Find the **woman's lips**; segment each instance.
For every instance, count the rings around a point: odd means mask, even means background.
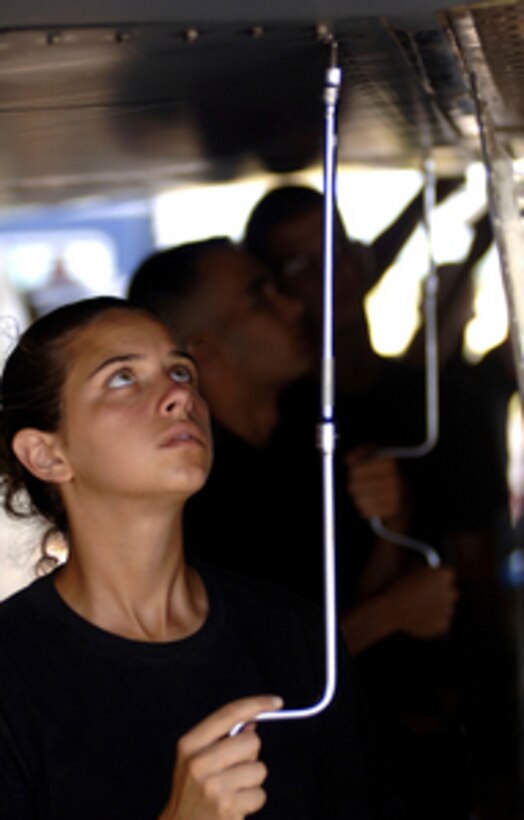
[[[201,446],[205,446],[205,440],[200,430],[195,424],[183,422],[172,427],[170,431],[163,436],[160,446],[163,448],[182,446],[190,444],[195,444]]]

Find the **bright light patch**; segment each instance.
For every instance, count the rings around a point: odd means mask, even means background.
[[[515,393],[509,402],[507,430],[508,462],[508,482],[510,490],[510,508],[513,522],[519,521],[523,513],[524,501],[524,428],[522,402],[519,395]]]
[[[465,336],[465,353],[469,359],[478,360],[485,352],[501,343],[505,338],[508,332],[508,310],[496,251],[493,247],[486,255],[479,266],[477,271],[478,281],[474,305],[475,316],[467,326]]]
[[[72,276],[94,292],[105,292],[110,291],[116,268],[114,250],[107,236],[73,240],[66,245],[63,252],[63,259],[67,270]]]
[[[242,237],[246,221],[252,209],[263,195],[275,186],[289,184],[307,185],[322,191],[322,169],[317,169],[281,177],[267,174],[232,183],[189,186],[161,194],[152,202],[157,243],[161,248],[223,234],[237,241]],[[391,268],[367,297],[366,306],[373,346],[381,355],[394,356],[404,352],[419,324],[420,285],[429,267],[428,244],[424,228],[416,229]],[[364,242],[370,243],[395,219],[421,188],[424,175],[417,169],[375,169],[340,166],[337,175],[337,201],[349,235]],[[472,239],[472,231],[468,223],[478,217],[486,207],[485,172],[481,162],[468,167],[464,184],[433,212],[431,244],[436,264],[459,261],[465,257]],[[466,346],[470,354],[477,358],[504,338],[507,325],[507,312],[499,276],[494,269],[496,262],[492,262],[479,277],[479,290],[475,307],[478,314],[467,330]]]
[[[112,292],[116,275],[116,250],[110,236],[101,231],[72,229],[56,231],[35,231],[27,234],[15,233],[5,236],[0,244],[0,249],[4,245],[4,263],[7,274],[16,288],[23,292],[32,291],[45,287],[56,273],[58,266],[66,277],[82,285],[87,293],[98,292]]]
[[[374,349],[383,355],[402,355],[418,326],[419,318],[418,310],[419,288],[419,276],[411,276],[409,267],[403,268],[399,265],[391,268],[390,273],[381,284],[372,290],[367,297],[365,305],[370,328],[371,343]]]
[[[347,169],[338,177],[337,194],[338,204],[348,231],[351,236],[365,242],[370,242],[390,223],[416,194],[421,187],[421,174],[414,169],[398,170],[383,170],[379,171],[366,169],[352,170]]]
[[[165,247],[215,236],[228,236],[235,240],[240,240],[247,216],[255,204],[273,185],[271,177],[263,176],[236,183],[193,186],[161,194],[153,201],[153,216],[156,241],[159,247]]]
[[[7,249],[5,255],[5,268],[12,281],[22,290],[29,290],[42,286],[50,275],[53,264],[53,250],[49,243],[42,241],[20,242]]]

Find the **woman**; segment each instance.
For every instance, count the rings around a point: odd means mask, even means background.
[[[212,450],[207,409],[198,392],[195,366],[154,317],[124,301],[104,296],[63,307],[37,321],[22,337],[5,366],[2,390],[2,451],[6,509],[19,515],[36,511],[65,536],[69,553],[65,564],[0,605],[0,816],[5,820],[95,820],[211,820],[218,817],[239,820],[254,813],[267,818],[362,818],[370,816],[351,687],[344,683],[340,701],[319,719],[263,726],[229,737],[231,727],[282,705],[299,706],[316,700],[323,679],[318,625],[308,609],[211,569],[185,563],[181,517],[185,501],[205,483],[211,464]]]

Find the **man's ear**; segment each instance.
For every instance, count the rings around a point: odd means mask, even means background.
[[[43,481],[54,483],[64,483],[70,480],[72,476],[72,471],[67,460],[64,456],[54,434],[31,428],[24,428],[16,433],[13,439],[12,445],[14,453],[26,469],[36,477]]]

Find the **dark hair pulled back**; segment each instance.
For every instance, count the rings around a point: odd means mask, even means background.
[[[9,514],[20,518],[39,515],[50,525],[46,536],[57,531],[67,536],[67,519],[57,486],[38,479],[19,462],[12,449],[12,443],[17,432],[25,428],[34,428],[47,432],[54,432],[59,428],[62,417],[62,391],[68,371],[70,346],[77,333],[108,311],[121,310],[143,313],[147,311],[119,298],[104,296],[71,303],[56,309],[37,320],[24,332],[8,358],[4,368],[1,384],[0,432],[0,468],[4,507]]]

